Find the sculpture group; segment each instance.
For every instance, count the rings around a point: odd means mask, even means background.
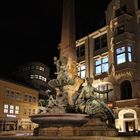
[[[57,77],[58,78],[50,80],[48,84],[53,88],[55,89],[55,93],[51,93],[48,99],[46,107],[46,113],[75,113],[88,114],[90,118],[98,117],[99,118],[107,124],[109,128],[110,127],[113,128],[114,126],[114,116],[112,112],[105,103],[96,97],[95,92],[97,92],[101,94],[102,94],[112,91],[110,90],[104,91],[99,91],[94,88],[92,84],[93,82],[93,78],[86,78],[86,86],[85,86],[80,89],[81,85],[82,87],[83,80],[79,77],[76,74],[73,79],[69,71],[70,65],[68,65],[69,63],[69,61],[66,56],[65,58],[64,56],[60,59],[54,58],[54,64],[56,65],[57,73],[56,71]],[[72,100],[72,104],[69,103],[69,98],[68,100],[69,92],[70,91]],[[77,86],[75,89],[75,85],[78,85],[78,89]],[[51,94],[55,94],[55,96],[53,95]],[[70,90],[65,90],[68,89]]]

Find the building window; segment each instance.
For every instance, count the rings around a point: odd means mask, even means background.
[[[17,92],[15,96],[16,96],[16,100],[20,100],[20,93]]]
[[[125,63],[128,59],[128,62],[132,62],[132,49],[131,45],[126,46],[128,47],[121,47],[116,49],[116,54],[117,64]]]
[[[36,66],[36,69],[39,70],[39,66]]]
[[[42,81],[46,82],[46,78],[44,77],[42,77]]]
[[[36,97],[33,97],[33,101],[35,104],[36,100]]]
[[[24,95],[24,101],[28,101],[28,95]]]
[[[95,39],[95,50],[99,50],[100,48],[100,38],[99,37]]]
[[[30,75],[30,79],[37,79],[41,80],[45,82],[47,81],[47,78],[44,77],[40,75],[35,75],[37,74],[33,75]]]
[[[85,78],[86,74],[85,69],[85,65],[81,65],[83,66],[79,66],[78,69],[78,76],[82,78]]]
[[[6,89],[6,97],[10,97],[10,90],[8,89]]]
[[[126,13],[127,13],[127,6],[125,5],[115,11],[115,17],[117,17]]]
[[[8,110],[9,107],[8,104],[4,104],[4,113],[8,113],[9,108]]]
[[[38,75],[34,74],[36,75],[34,75],[35,79],[38,79]]]
[[[14,113],[14,106],[12,105],[10,105],[10,109],[9,113],[12,114]]]
[[[19,114],[19,106],[15,106],[15,114]]]
[[[117,35],[119,35],[125,32],[125,27],[126,26],[122,25],[118,27],[117,28]]]
[[[132,99],[132,89],[130,81],[126,81],[128,80],[124,81],[121,85],[121,100],[130,99]]]
[[[95,74],[98,75],[99,75],[105,72],[108,72],[109,67],[108,58],[109,57],[105,57],[100,59],[99,59],[95,61]]]
[[[96,93],[98,92],[95,93],[96,97],[105,102],[105,103],[109,101],[108,97],[108,93]],[[101,84],[99,85],[95,88],[99,91],[107,91],[108,90],[108,86],[110,85],[107,84]]]
[[[85,56],[85,44],[83,44],[81,45],[76,47],[77,55],[77,57],[81,57]]]
[[[33,101],[32,100],[32,96],[29,96],[29,102]]]
[[[34,75],[30,75],[30,79],[34,79]]]
[[[39,70],[44,71],[44,68],[40,66],[39,69]]]
[[[13,91],[11,91],[11,98],[15,98],[15,92]]]
[[[95,42],[94,47],[95,45],[95,51],[101,49],[105,47],[107,47],[107,33],[103,35],[96,38],[95,37]]]
[[[117,64],[120,64],[126,62],[125,49],[125,47],[120,47],[122,48],[117,48],[116,50],[117,60]]]
[[[138,9],[140,9],[140,0],[138,0]]]
[[[131,62],[132,62],[132,50],[131,46],[128,46],[128,61]]]
[[[31,70],[34,70],[35,68],[36,67],[32,65],[31,68]]]

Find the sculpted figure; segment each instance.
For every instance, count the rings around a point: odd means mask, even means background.
[[[95,98],[94,93],[94,89],[92,85],[93,81],[93,79],[91,78],[86,78],[87,82],[87,86],[85,86],[83,87],[81,92],[76,102],[77,108],[78,109],[83,113],[87,113],[87,104],[91,98]]]
[[[48,103],[46,108],[46,112],[51,113],[65,113],[65,111],[67,104],[67,96],[63,91],[63,94],[59,88],[56,88],[56,96],[54,99],[51,94],[50,98],[48,99]]]
[[[110,127],[114,127],[114,116],[111,110],[107,107],[105,103],[99,99],[97,99],[94,93],[95,91],[100,93],[104,93],[109,92],[113,89],[106,91],[99,91],[97,90],[92,86],[93,80],[92,78],[86,78],[87,82],[87,85],[84,87],[83,87],[81,92],[77,99],[76,104],[76,110],[82,113],[85,113],[90,115],[91,116],[95,116],[101,118],[103,120],[108,122],[107,126],[108,124]]]
[[[63,86],[67,85],[71,84],[69,85],[73,84],[73,81],[70,76],[69,71],[68,58],[64,56],[61,57],[61,58],[57,60],[57,57],[54,57],[54,63],[56,66],[57,72],[54,74],[57,74],[57,79],[53,81],[53,82],[52,84],[52,81],[51,80],[50,86],[54,84],[53,83],[57,83],[56,84],[56,88],[57,86],[58,85]]]

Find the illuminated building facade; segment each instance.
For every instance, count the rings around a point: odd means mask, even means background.
[[[29,130],[33,130],[36,126],[37,128],[37,124],[32,123],[29,117],[30,115],[38,113],[38,94],[39,94],[37,90],[31,88],[15,83],[11,82],[6,80],[0,79],[0,119],[0,132],[6,131],[10,131]]]
[[[140,0],[113,0],[108,6],[106,12],[106,26],[76,41],[77,54],[78,60],[78,75],[83,78],[88,77],[93,77],[94,79],[93,86],[99,90],[114,89],[110,93],[102,94],[95,93],[97,97],[103,100],[107,103],[109,107],[113,109],[115,116],[115,125],[119,132],[140,131],[140,54]]]

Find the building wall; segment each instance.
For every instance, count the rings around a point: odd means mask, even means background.
[[[82,60],[86,65],[86,73],[85,77],[93,77],[94,79],[93,86],[100,90],[104,90],[106,84],[108,89],[112,88],[114,90],[108,94],[107,104],[114,106],[112,108],[114,112],[116,119],[116,128],[121,132],[132,131],[131,124],[135,131],[140,129],[140,118],[139,114],[140,110],[140,57],[140,41],[139,43],[140,37],[140,9],[138,9],[138,0],[113,0],[108,6],[106,12],[106,26],[76,41],[76,46],[80,48],[81,42],[85,42],[85,56],[81,56],[86,59]],[[123,111],[126,118],[119,118],[119,112]],[[78,63],[81,63],[81,58],[82,57],[78,57]],[[104,63],[107,61],[106,56],[108,57],[108,64]],[[105,41],[105,34],[107,34],[107,38]],[[97,68],[101,66],[101,71]],[[101,64],[97,64],[101,61]],[[130,115],[134,113],[136,115]]]
[[[49,79],[49,68],[44,64],[40,62],[30,62],[25,64],[24,64],[19,67],[15,74],[15,76],[19,79],[20,79],[25,82],[29,84],[33,87],[37,89],[41,89],[41,86],[45,88],[43,89],[47,88],[47,83]]]
[[[34,114],[38,113],[38,91],[35,90],[16,83],[11,82],[4,80],[0,80],[0,127],[1,131],[12,130],[32,130],[35,126],[36,128],[36,124],[32,123],[29,116]],[[12,109],[11,107],[13,106],[14,108]]]
[[[34,88],[38,90],[39,92],[39,98],[42,99],[46,99],[47,97],[46,98],[46,93],[45,93],[48,89],[49,73],[50,70],[49,67],[44,64],[40,62],[38,62],[34,61],[36,62],[31,62],[21,65],[18,69],[14,74],[14,79],[15,77],[17,81],[18,80],[29,85]]]

